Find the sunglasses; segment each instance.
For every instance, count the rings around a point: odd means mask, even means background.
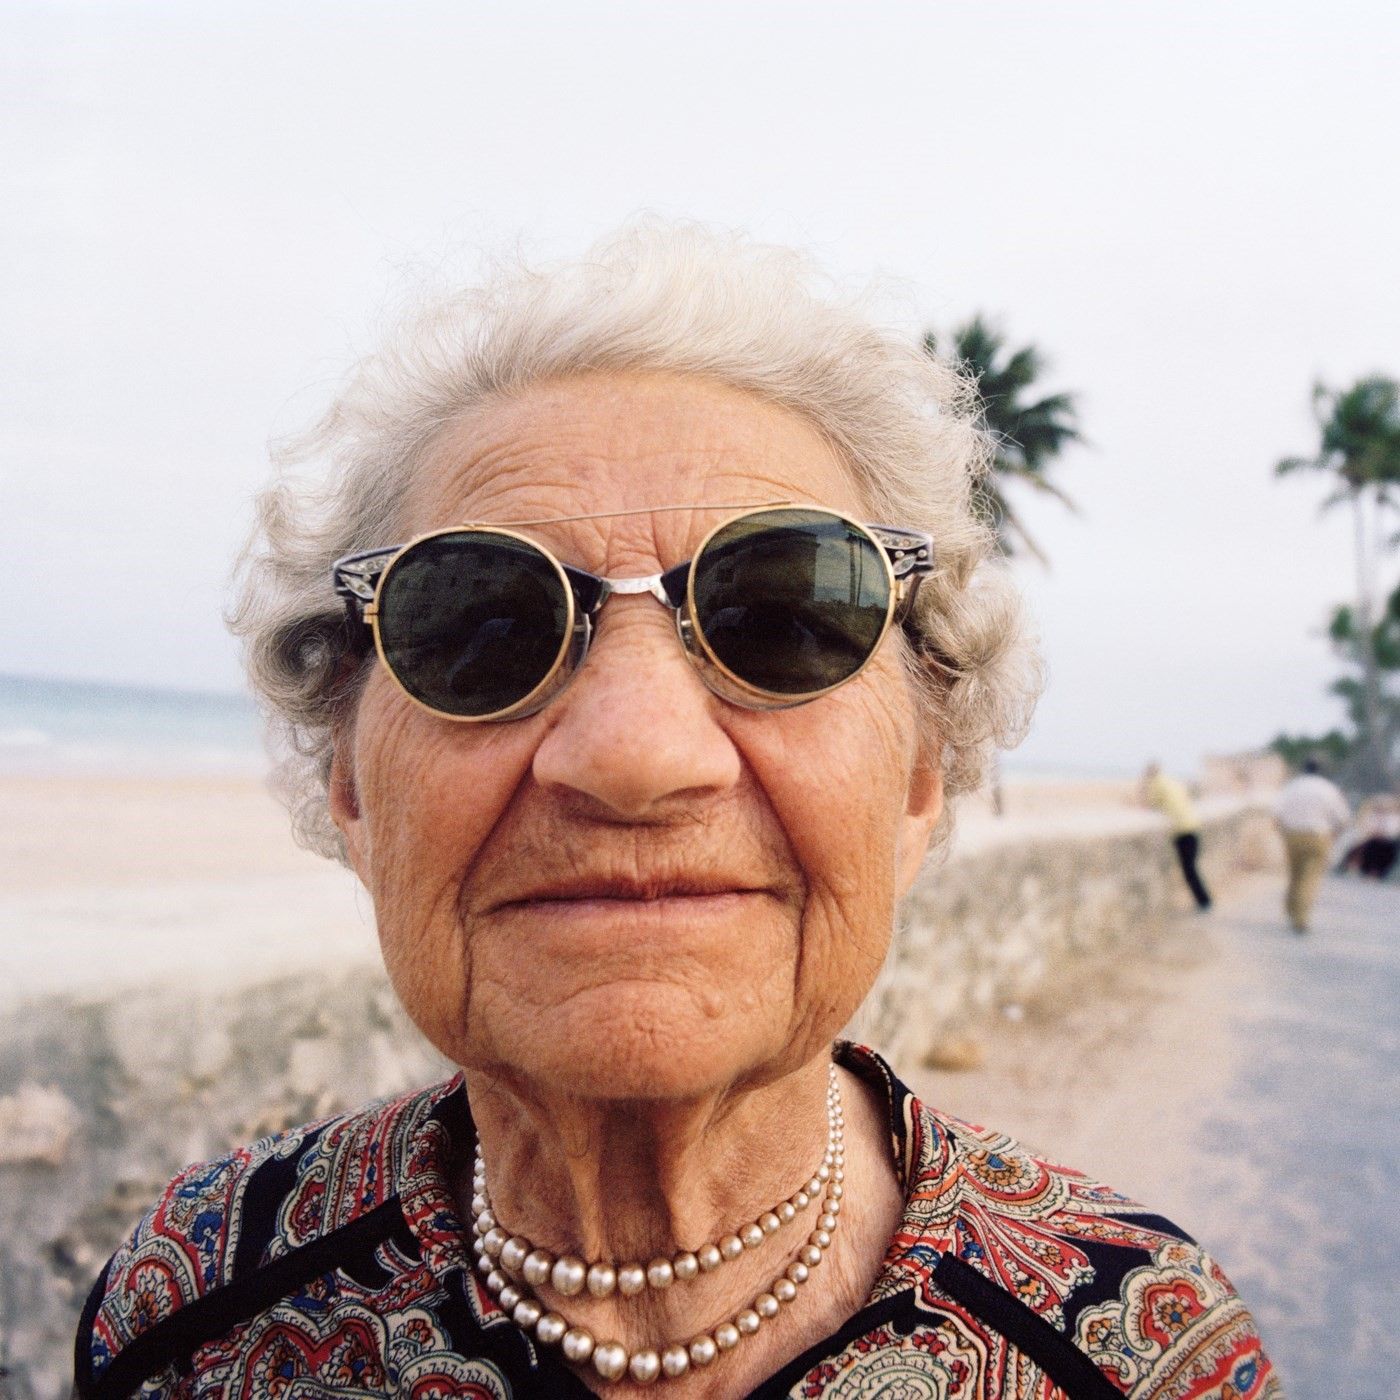
[[[563,689],[586,656],[598,612],[609,596],[648,593],[674,612],[681,645],[707,687],[728,701],[750,709],[778,709],[810,702],[858,676],[933,567],[933,538],[918,530],[862,524],[822,507],[777,503],[746,509],[711,530],[690,560],[656,576],[604,578],[560,562],[549,550],[514,527],[558,520],[464,525],[430,532],[408,543],[347,555],[333,565],[334,592],[345,600],[354,628],[369,627],[379,659],[410,698],[436,715],[459,721],[502,721],[534,714]]]

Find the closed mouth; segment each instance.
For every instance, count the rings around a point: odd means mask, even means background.
[[[702,900],[765,893],[767,889],[739,880],[696,880],[683,878],[650,879],[606,878],[576,878],[547,884],[498,903],[496,909],[589,903],[651,904],[674,900]]]

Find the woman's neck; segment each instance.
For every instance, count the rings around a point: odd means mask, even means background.
[[[646,1260],[697,1247],[730,1232],[801,1188],[821,1161],[827,1140],[827,1067],[819,1062],[765,1086],[681,1101],[600,1101],[563,1097],[489,1076],[469,1074],[467,1087],[491,1186],[494,1213],[510,1233],[525,1235],[542,1247],[591,1259]]]
[[[828,1143],[828,1066],[822,1059],[774,1082],[685,1101],[591,1101],[556,1096],[485,1073],[468,1074],[468,1092],[485,1163],[492,1213],[506,1234],[527,1238],[533,1247],[584,1261],[642,1265],[718,1243],[802,1192],[823,1162]],[[879,1105],[853,1076],[839,1071],[846,1118],[843,1207],[822,1261],[791,1306],[714,1366],[665,1388],[666,1394],[724,1394],[735,1376],[754,1382],[841,1324],[867,1297],[903,1204]],[[694,1279],[628,1296],[560,1295],[549,1282],[531,1289],[542,1305],[600,1339],[615,1339],[631,1350],[686,1341],[734,1317],[781,1279],[817,1226],[825,1190],[751,1249]],[[460,1183],[465,1207],[472,1196],[470,1169]],[[590,1386],[606,1389],[594,1373],[583,1371]]]

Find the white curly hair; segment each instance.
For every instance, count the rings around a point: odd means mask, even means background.
[[[931,356],[916,338],[874,321],[866,297],[844,294],[800,252],[688,224],[646,220],[607,238],[578,261],[533,268],[520,259],[496,265],[480,284],[427,298],[401,319],[380,348],[357,363],[320,423],[278,450],[278,475],[257,500],[256,525],[239,562],[230,626],[243,643],[250,684],[268,721],[275,759],[274,781],[301,845],[343,862],[344,846],[328,811],[327,790],[335,724],[355,701],[373,654],[355,666],[346,616],[330,585],[333,560],[398,538],[398,504],[437,436],[485,401],[552,380],[595,371],[658,371],[702,376],[784,406],[816,426],[835,447],[855,480],[871,519],[924,528],[936,538],[936,567],[904,628],[904,651],[950,798],[979,786],[990,751],[1019,741],[1039,692],[1040,665],[1025,629],[1020,598],[997,554],[978,491],[990,460],[974,387],[953,365]],[[948,802],[939,836],[947,838],[953,803]]]

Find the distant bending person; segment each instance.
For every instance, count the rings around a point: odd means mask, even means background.
[[[1370,799],[1359,812],[1357,838],[1345,858],[1345,868],[1355,870],[1363,876],[1382,881],[1388,878],[1400,855],[1400,799],[1381,796]]]
[[[1142,800],[1165,814],[1173,830],[1173,842],[1184,878],[1199,909],[1204,911],[1211,907],[1212,898],[1198,871],[1197,864],[1199,854],[1201,824],[1197,810],[1184,784],[1162,771],[1159,765],[1153,761],[1145,770],[1142,783]]]
[[[1304,771],[1285,784],[1274,802],[1274,815],[1284,839],[1288,868],[1288,882],[1285,902],[1287,915],[1295,932],[1304,934],[1309,930],[1311,913],[1322,879],[1329,865],[1334,840],[1351,820],[1350,808],[1338,787],[1320,774],[1318,762],[1309,758],[1304,765]]]

